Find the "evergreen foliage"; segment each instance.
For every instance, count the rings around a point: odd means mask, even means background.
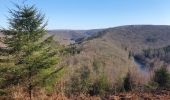
[[[131,91],[133,88],[133,83],[130,72],[129,71],[124,79],[123,86],[125,91]]]
[[[31,93],[33,88],[36,86],[47,86],[46,84],[41,84],[47,82],[51,74],[52,75],[54,76],[49,79],[51,80],[55,80],[57,73],[61,71],[63,72],[63,68],[59,69],[61,70],[56,70],[55,66],[59,61],[59,47],[58,47],[53,39],[53,36],[45,37],[46,33],[45,27],[47,24],[44,20],[45,16],[43,15],[33,6],[24,5],[24,6],[15,5],[16,9],[12,9],[8,12],[12,15],[9,19],[9,29],[3,31],[6,37],[3,43],[7,45],[7,48],[1,48],[0,52],[1,56],[0,63],[0,83],[1,88],[5,88],[8,86],[12,85],[21,84],[28,88],[29,93],[31,98]],[[56,81],[52,81],[49,85],[54,85]]]
[[[156,70],[153,77],[153,82],[157,83],[160,88],[165,88],[170,87],[170,75],[166,67],[161,67],[161,68]]]

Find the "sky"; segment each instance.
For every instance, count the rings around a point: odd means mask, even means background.
[[[127,25],[142,24],[163,25],[170,25],[170,0],[25,0],[24,4],[34,5],[43,13],[46,15],[46,20],[48,20],[48,24],[47,28],[50,29],[92,29],[105,28],[118,26]],[[8,9],[10,9],[14,8],[12,2],[17,3],[22,5],[24,0],[0,0],[0,27],[7,28],[8,24],[7,17],[9,17]]]

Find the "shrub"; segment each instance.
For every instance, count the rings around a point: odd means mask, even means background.
[[[105,95],[105,94],[110,92],[112,88],[111,89],[111,84],[107,77],[102,73],[98,73],[98,76],[93,76],[93,72],[91,71],[90,70],[88,67],[84,66],[74,73],[75,74],[71,76],[70,81],[69,80],[66,84],[66,91],[65,91],[67,95],[78,95],[82,94],[94,96],[94,95],[98,95],[102,96]]]
[[[7,95],[7,91],[6,91],[2,89],[0,89],[0,96]]]
[[[149,83],[145,85],[146,88],[150,90],[154,90],[158,88],[158,84],[156,82],[150,81]]]
[[[163,88],[170,87],[170,75],[166,67],[160,67],[162,68],[158,69],[154,72],[153,81],[153,82],[157,83],[159,87]]]
[[[63,50],[67,53],[66,54],[76,55],[74,54],[78,54],[83,50],[79,48],[75,45],[71,45],[68,47],[64,49],[66,50]]]
[[[81,89],[81,82],[79,81],[81,81],[78,75],[72,75],[70,79],[66,84],[66,86],[65,91],[67,95],[79,95],[82,90]]]
[[[123,87],[125,91],[131,91],[133,88],[134,84],[132,80],[132,78],[130,72],[130,70],[125,77],[123,83]]]
[[[111,90],[111,84],[108,79],[105,75],[103,75],[99,77],[94,83],[91,87],[90,91],[89,92],[90,95],[98,95],[102,96],[108,92],[112,91]]]
[[[89,77],[90,77],[90,69],[89,71],[88,67],[85,66],[75,72],[74,75],[71,76],[70,81],[69,80],[66,84],[66,92],[69,96],[70,94],[73,95],[88,94],[88,93],[91,83],[91,81]]]

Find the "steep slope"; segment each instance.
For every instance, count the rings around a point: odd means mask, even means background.
[[[164,26],[144,25],[131,25],[127,26],[123,26],[112,28],[106,29],[98,33],[98,35],[93,37],[93,38],[88,39],[79,45],[80,48],[82,48],[82,52],[81,53],[74,56],[69,59],[68,63],[71,67],[73,70],[73,66],[79,66],[77,67],[83,66],[87,66],[91,69],[93,69],[94,65],[94,63],[97,63],[97,67],[100,67],[108,76],[113,81],[122,76],[125,75],[128,70],[128,69],[135,68],[136,66],[131,58],[129,58],[129,52],[131,51],[135,53],[137,53],[148,48],[157,48],[165,46],[170,44],[170,26]]]

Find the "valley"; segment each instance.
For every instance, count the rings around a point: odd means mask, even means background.
[[[47,31],[48,35],[54,35],[55,40],[56,40],[61,44],[67,45],[72,44],[74,44],[76,42],[81,42],[83,40],[96,34],[100,31],[104,30],[102,29],[93,29],[89,30],[49,30]]]
[[[155,99],[156,96],[159,99],[168,99],[170,95],[162,96],[163,94],[159,94],[166,90],[168,94],[168,88],[156,94],[150,91],[158,91],[153,89],[157,87],[156,85],[149,85],[154,75],[154,71],[162,67],[167,67],[168,71],[170,69],[168,64],[169,60],[166,59],[169,57],[168,49],[170,42],[169,37],[170,39],[170,26],[162,25],[128,25],[126,26],[122,26],[111,28],[107,28],[100,31],[97,34],[90,36],[82,41],[81,43],[74,43],[75,47],[80,49],[81,51],[78,53],[66,58],[64,63],[68,65],[68,72],[72,72],[65,76],[69,79],[73,77],[81,77],[81,73],[89,73],[88,79],[96,80],[97,79],[104,75],[106,76],[110,83],[105,84],[113,84],[108,87],[112,88],[118,92],[118,94],[113,93],[114,95],[108,98],[126,98],[126,99],[130,98],[137,99],[141,98],[142,100],[146,98],[151,99]],[[126,78],[127,73],[130,73],[131,80],[133,85],[132,93],[126,93],[121,94],[120,90],[121,91],[127,91],[123,89],[118,84],[124,84],[122,79]],[[143,57],[144,53],[149,50],[154,51],[148,53],[152,58]],[[162,53],[161,49],[168,51],[162,54]],[[72,93],[76,92],[73,88]],[[74,81],[68,81],[74,84]],[[78,82],[77,86],[81,85]],[[90,80],[89,83],[94,82]],[[142,55],[139,58],[138,55]],[[154,57],[151,56],[155,55]],[[156,56],[161,55],[163,56]]]
[[[102,83],[105,87],[101,87],[102,91],[105,91],[103,94],[107,91],[108,93],[115,94],[114,92],[108,92],[113,90],[119,93],[118,96],[121,97],[121,93],[127,91],[123,85],[125,85],[124,80],[127,75],[130,75],[131,80],[133,83],[132,91],[134,92],[128,95],[135,95],[140,97],[141,87],[142,85],[142,90],[148,91],[151,87],[148,82],[149,82],[153,75],[154,70],[161,68],[162,66],[166,66],[168,70],[170,61],[166,58],[169,58],[170,30],[170,26],[160,25],[129,25],[125,26],[122,26],[111,28],[91,30],[48,30],[46,37],[53,36],[57,43],[61,44],[61,48],[63,45],[67,53],[61,58],[64,60],[60,61],[59,66],[67,66],[63,67],[64,72],[60,81],[62,83],[64,83],[66,89],[70,89],[65,91],[73,94],[72,95],[79,93],[84,92],[93,96],[101,93],[99,89],[98,93],[93,90],[88,90],[90,87],[95,90],[94,84],[100,83],[100,79],[104,79],[106,83]],[[78,88],[83,84],[87,84],[82,87],[84,89]],[[85,76],[82,77],[83,72]],[[88,83],[81,83],[86,81]],[[1,35],[2,39],[3,37],[2,33]],[[0,60],[3,61],[4,58]],[[73,79],[76,77],[77,79]],[[156,87],[151,88],[157,88]]]
[[[170,5],[170,1],[166,0],[40,0],[3,0],[0,4],[0,87],[0,100],[170,100],[170,22],[169,20],[170,16],[169,11]]]

